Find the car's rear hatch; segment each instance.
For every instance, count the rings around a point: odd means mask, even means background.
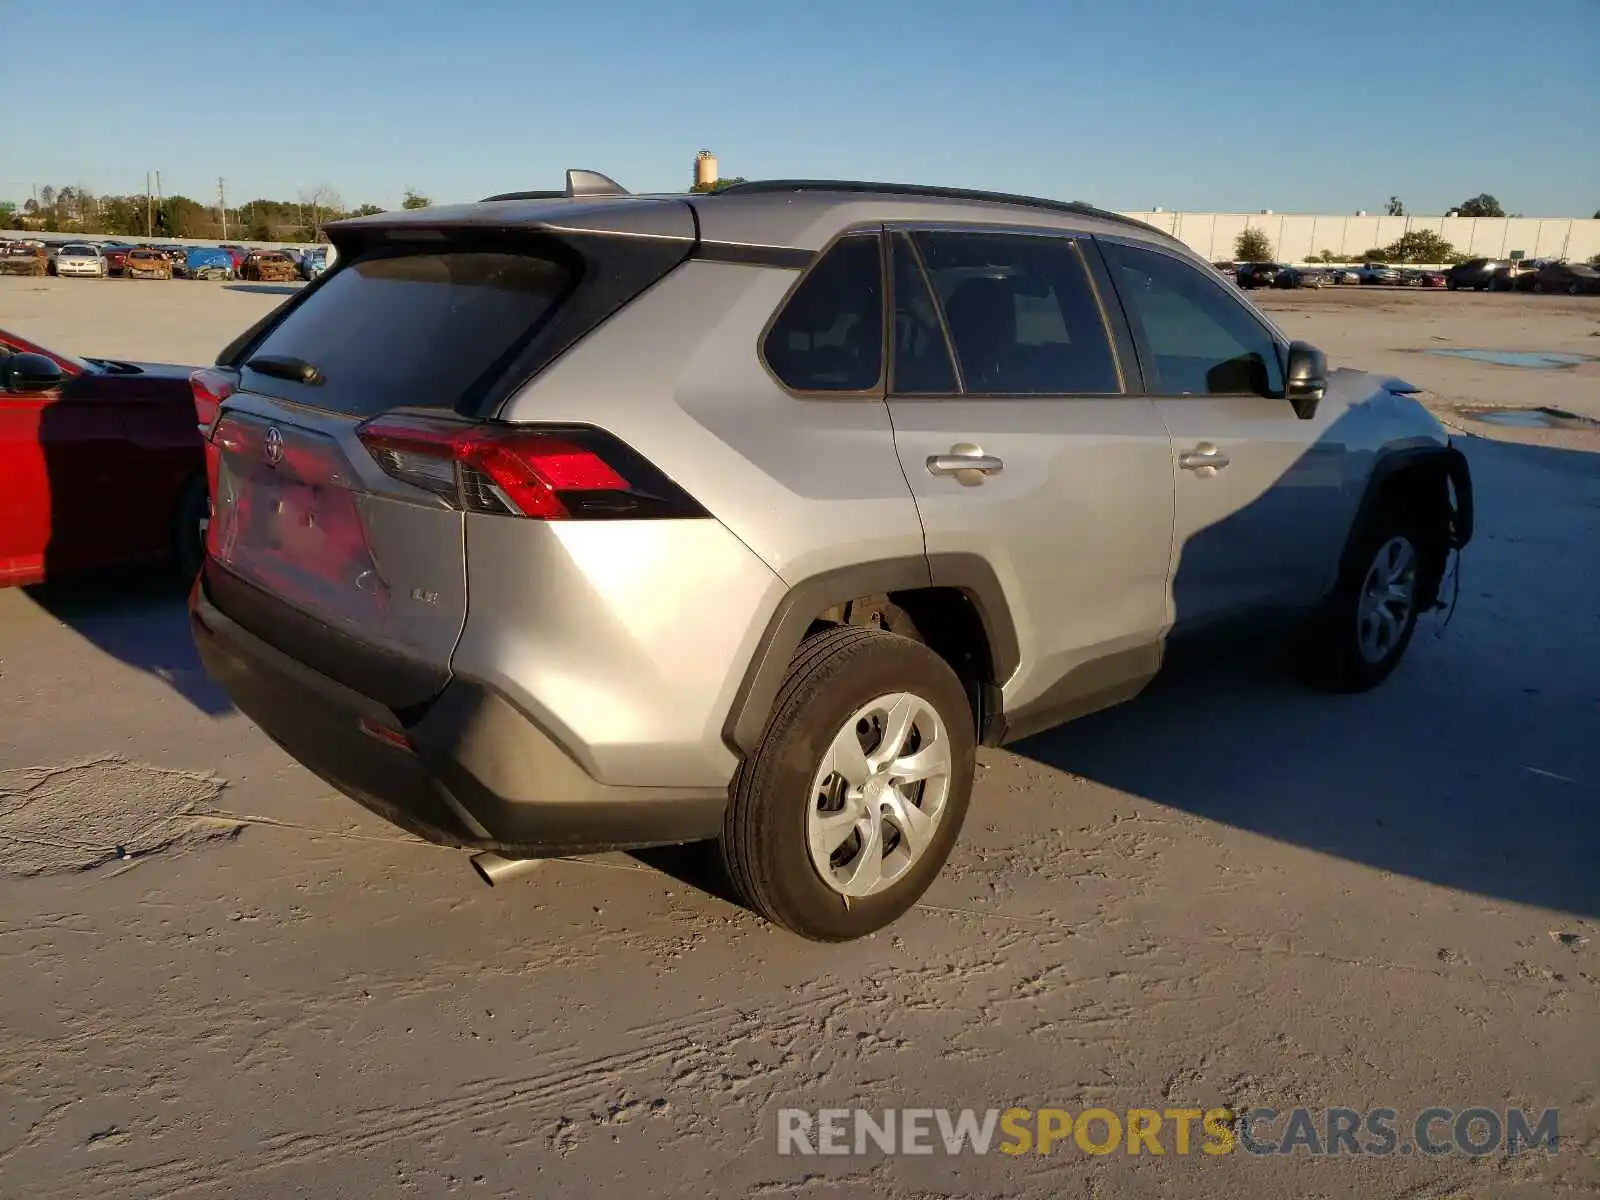
[[[444,687],[468,606],[461,468],[412,439],[407,423],[453,436],[478,430],[506,392],[687,255],[693,233],[676,246],[641,245],[646,239],[454,224],[447,209],[436,223],[353,223],[342,233],[338,264],[270,323],[226,350],[220,392],[230,391],[211,429],[214,514],[204,583],[213,605],[299,661],[396,710],[426,703]]]

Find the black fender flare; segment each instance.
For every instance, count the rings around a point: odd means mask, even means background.
[[[986,725],[999,720],[999,687],[1018,667],[1020,652],[1009,604],[998,578],[989,563],[975,554],[947,553],[884,559],[825,571],[794,584],[780,601],[772,615],[736,693],[723,728],[723,740],[736,754],[747,756],[756,750],[793,656],[816,617],[830,607],[859,597],[945,587],[962,593],[972,605],[988,637],[994,679],[977,681],[985,694],[983,719]]]
[[[1458,447],[1451,443],[1398,449],[1381,454],[1370,474],[1350,527],[1340,561],[1341,575],[1351,567],[1350,557],[1363,531],[1375,513],[1387,482],[1401,472],[1425,465],[1437,465],[1444,473],[1454,492],[1455,501],[1451,516],[1451,533],[1448,549],[1459,550],[1471,541],[1474,525],[1474,506],[1470,471],[1465,456]]]

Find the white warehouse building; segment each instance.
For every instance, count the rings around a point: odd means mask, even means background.
[[[1560,258],[1585,262],[1600,253],[1600,220],[1563,218],[1481,218],[1442,216],[1397,216],[1255,213],[1199,213],[1156,210],[1124,213],[1172,234],[1210,261],[1234,260],[1236,239],[1247,227],[1262,231],[1270,243],[1275,261],[1302,262],[1327,250],[1346,261],[1357,261],[1369,249],[1386,247],[1410,231],[1430,231],[1440,235],[1459,252],[1471,257],[1507,258]]]

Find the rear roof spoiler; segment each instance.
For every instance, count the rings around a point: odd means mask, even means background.
[[[485,197],[482,202],[517,200],[566,198],[629,195],[628,191],[614,180],[600,172],[582,169],[569,169],[566,173],[565,189],[560,191],[545,190],[510,192]]]

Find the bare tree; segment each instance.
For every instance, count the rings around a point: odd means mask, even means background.
[[[322,183],[313,187],[300,189],[299,200],[309,214],[312,234],[315,240],[321,240],[324,225],[330,220],[335,219],[343,210],[343,201],[331,184]]]

